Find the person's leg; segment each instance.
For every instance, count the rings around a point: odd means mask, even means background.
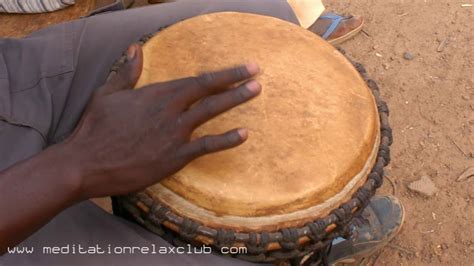
[[[185,1],[99,15],[47,28],[22,39],[0,39],[0,143],[8,143],[11,150],[0,153],[0,170],[37,153],[53,143],[58,142],[69,135],[76,125],[91,95],[106,79],[111,67],[131,43],[138,41],[142,36],[184,19],[201,14],[220,11],[236,11],[256,13],[275,17],[297,23],[297,19],[286,1],[269,0],[251,1],[230,1],[208,0],[210,1],[189,2]],[[34,253],[18,255],[8,254],[0,257],[0,266],[16,265],[181,265],[185,264],[210,265],[238,265],[246,263],[217,256],[190,255],[166,256],[157,254],[149,255],[83,255],[76,251],[76,256],[63,256],[43,254],[43,247],[51,247],[80,244],[84,247],[99,245],[103,248],[114,247],[150,247],[151,243],[167,246],[162,239],[138,227],[105,212],[88,201],[72,207],[62,213],[20,245],[26,247],[38,247]],[[32,143],[23,148],[22,143]]]

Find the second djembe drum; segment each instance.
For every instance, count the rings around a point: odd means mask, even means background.
[[[256,79],[263,85],[261,95],[203,125],[194,132],[194,137],[220,133],[241,125],[249,130],[249,139],[237,148],[199,158],[177,173],[139,193],[118,197],[114,201],[114,212],[137,222],[177,244],[212,245],[218,252],[221,247],[245,247],[247,252],[236,257],[248,260],[268,262],[302,257],[311,253],[325,253],[333,238],[347,235],[353,220],[364,208],[377,188],[382,184],[384,166],[389,163],[389,146],[391,142],[391,131],[388,125],[388,108],[380,98],[376,84],[367,78],[361,65],[355,66],[339,51],[314,34],[293,24],[275,18],[241,13],[216,13],[192,18],[170,26],[143,40],[144,66],[137,88],[153,83],[193,76],[204,72],[218,70],[247,62],[257,62],[262,72]]]

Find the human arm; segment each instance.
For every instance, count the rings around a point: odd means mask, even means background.
[[[76,129],[71,136],[62,143],[52,146],[35,156],[0,172],[0,210],[2,214],[0,221],[0,254],[5,252],[7,247],[16,245],[34,232],[65,208],[88,198],[124,194],[140,190],[174,173],[199,156],[234,147],[244,142],[248,133],[242,129],[234,129],[221,135],[203,137],[192,141],[191,134],[195,128],[217,115],[256,96],[260,90],[260,86],[254,81],[249,81],[233,90],[228,87],[249,79],[259,71],[255,65],[244,66],[194,77],[150,85],[137,91],[132,89],[140,74],[142,61],[141,49],[135,45],[129,51],[130,59],[93,97]]]

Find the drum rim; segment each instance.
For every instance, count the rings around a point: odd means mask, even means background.
[[[295,257],[297,252],[300,257],[312,251],[322,249],[331,243],[332,239],[341,236],[346,236],[350,234],[353,219],[359,216],[365,208],[376,191],[383,184],[383,168],[390,163],[390,146],[393,142],[392,133],[388,120],[389,114],[389,109],[386,103],[381,98],[378,86],[375,81],[369,78],[364,67],[345,56],[353,65],[367,84],[374,97],[379,115],[380,127],[379,144],[375,160],[364,184],[353,193],[349,201],[341,203],[339,207],[331,211],[329,215],[319,218],[300,227],[283,228],[274,232],[237,232],[233,230],[216,229],[201,224],[195,221],[177,214],[153,200],[147,193],[140,192],[114,198],[114,214],[127,217],[159,235],[165,234],[162,225],[168,230],[179,232],[179,236],[189,242],[198,242],[218,247],[246,246],[251,255],[237,255],[242,259],[254,261],[270,261]],[[124,64],[126,57],[125,53],[111,68],[111,73],[116,72]],[[155,32],[144,36],[139,42],[142,45],[166,27],[162,27]],[[314,243],[309,245],[303,245],[308,242]],[[339,51],[345,55],[345,51]]]

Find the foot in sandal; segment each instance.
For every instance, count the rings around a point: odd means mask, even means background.
[[[334,266],[367,265],[371,256],[384,247],[398,234],[403,224],[405,216],[404,207],[398,199],[392,196],[374,196],[365,210],[363,211],[362,216],[365,223],[354,227],[355,232],[351,240],[342,240],[337,243],[333,242],[332,250],[328,257],[329,265]]]
[[[334,45],[339,44],[350,39],[356,35],[361,31],[364,24],[364,19],[360,16],[343,16],[332,13],[325,13],[314,22],[308,29],[309,30],[317,34],[330,43]]]

